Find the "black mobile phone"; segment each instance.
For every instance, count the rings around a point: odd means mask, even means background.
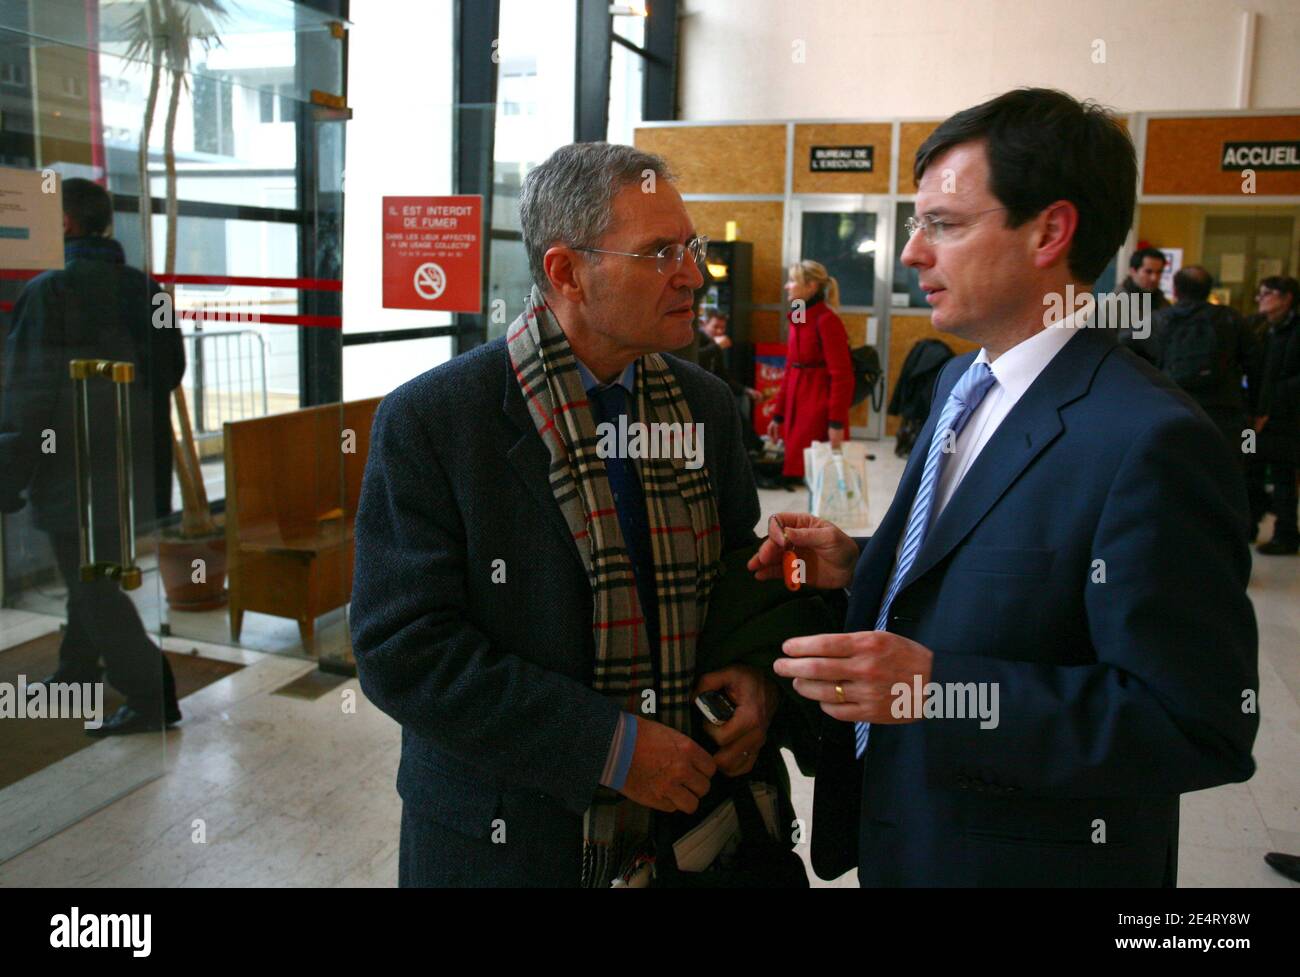
[[[735,706],[723,692],[718,690],[701,693],[695,700],[697,706],[703,714],[707,721],[716,726],[722,726],[735,715]]]

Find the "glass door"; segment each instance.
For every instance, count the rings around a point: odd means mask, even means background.
[[[888,338],[884,315],[890,286],[885,276],[892,267],[892,256],[886,253],[892,238],[889,225],[891,217],[885,198],[861,195],[810,195],[793,198],[787,230],[786,265],[809,259],[822,263],[838,283],[840,294],[839,316],[844,321],[851,349],[864,344],[875,346],[880,354],[883,368],[887,371]],[[852,435],[877,440],[883,435],[883,412],[874,411],[868,401],[850,411]]]
[[[168,488],[158,466],[169,458],[165,429],[166,383],[175,381],[167,333],[149,326],[153,311],[143,276],[122,261],[120,247],[113,238],[68,232],[61,248],[47,253],[17,247],[7,252],[4,273],[15,294],[3,303],[4,347],[0,389],[4,603],[0,613],[0,864],[164,772],[167,736],[162,727],[178,718],[178,679],[155,639],[160,620],[154,585],[160,497]],[[62,182],[62,202],[69,217],[90,223],[110,199],[98,184]],[[33,240],[65,237],[58,206],[36,208],[26,196]],[[13,198],[42,177],[39,170],[4,169],[0,177]],[[44,265],[47,273],[26,278]]]
[[[1258,312],[1255,299],[1260,279],[1294,273],[1293,255],[1297,233],[1296,210],[1258,208],[1253,212],[1206,213],[1202,233],[1202,262],[1215,278],[1215,299],[1221,304],[1230,305],[1243,315],[1250,316]]]

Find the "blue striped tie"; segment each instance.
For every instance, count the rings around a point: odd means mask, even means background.
[[[942,467],[947,457],[955,450],[956,440],[972,414],[996,380],[988,364],[975,360],[953,388],[941,413],[928,447],[922,476],[907,524],[902,545],[884,598],[881,604],[875,630],[885,630],[891,606],[904,578],[911,568],[927,534]],[[856,722],[855,727],[856,757],[861,758],[866,750],[870,726],[868,722]]]

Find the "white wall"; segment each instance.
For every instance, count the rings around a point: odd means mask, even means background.
[[[1300,4],[1293,0],[829,0],[685,0],[681,37],[680,118],[691,120],[864,117],[941,117],[1020,85],[1056,87],[1125,110],[1300,108]],[[1237,106],[1243,10],[1257,12],[1250,104]],[[1094,63],[1097,39],[1105,43],[1105,63]],[[807,60],[795,62],[796,41],[803,41]]]
[[[382,197],[450,194],[452,190],[452,20],[450,0],[389,0],[353,4],[353,21],[349,31],[348,102],[354,113],[346,128],[343,331],[365,331],[450,324],[450,314],[382,308]]]
[[[343,330],[351,332],[450,325],[450,313],[382,308],[382,196],[449,194],[452,190],[452,6],[449,0],[369,0],[352,4],[352,25],[349,31],[348,100],[354,116],[347,124],[345,177]],[[444,338],[343,348],[343,399],[385,394],[404,381],[447,359],[449,343]]]

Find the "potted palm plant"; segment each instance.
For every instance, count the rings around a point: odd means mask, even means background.
[[[174,286],[169,279],[175,272],[177,244],[178,204],[175,133],[181,93],[187,89],[193,49],[197,46],[204,51],[221,44],[215,25],[228,14],[223,0],[145,0],[126,22],[128,59],[146,60],[150,66],[150,81],[138,151],[141,227],[144,270],[151,274],[153,262],[151,184],[148,170],[150,137],[165,72],[169,80],[169,95],[164,127],[166,230],[163,273],[169,280],[164,288],[174,306]],[[178,529],[165,531],[159,543],[159,565],[169,605],[178,610],[204,610],[225,604],[226,552],[224,534],[213,518],[205,490],[183,386],[176,386],[173,396],[177,422],[173,430],[173,453],[182,496],[182,519]]]

